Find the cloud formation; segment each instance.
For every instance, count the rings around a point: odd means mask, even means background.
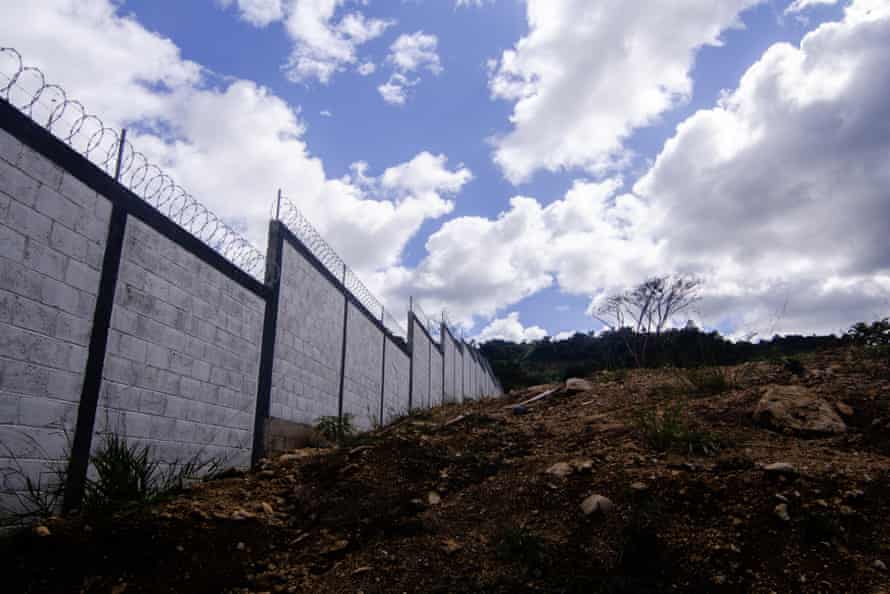
[[[402,34],[391,45],[387,60],[395,70],[387,81],[378,87],[378,91],[386,102],[393,105],[404,105],[408,97],[409,89],[421,83],[421,77],[409,78],[410,74],[425,70],[437,75],[443,71],[437,51],[438,39],[435,35],[429,35],[420,30],[412,34]]]
[[[688,99],[692,89],[691,70],[697,48],[718,43],[721,31],[738,23],[737,14],[761,0],[687,0],[680,11],[673,2],[628,3],[624,0],[582,1],[527,0],[528,33],[491,65],[490,91],[493,98],[514,102],[510,131],[494,140],[494,159],[508,179],[515,184],[527,181],[538,170],[558,171],[578,168],[597,175],[627,162],[629,155],[623,144],[634,130],[654,123],[661,114]]]
[[[524,327],[519,320],[519,312],[511,312],[505,317],[492,320],[486,327],[482,329],[476,339],[480,342],[485,342],[497,339],[519,343],[538,340],[547,336],[547,332],[543,328],[536,326]]]
[[[378,178],[365,174],[363,179],[327,177],[322,161],[312,155],[303,138],[305,125],[298,111],[265,88],[251,81],[228,78],[221,80],[181,56],[175,44],[122,15],[119,6],[109,0],[48,0],[36,4],[14,3],[6,7],[5,19],[0,20],[0,38],[20,50],[27,62],[43,68],[49,80],[58,83],[112,127],[130,127],[133,144],[160,165],[184,188],[264,249],[266,229],[277,190],[281,187],[357,272],[366,273],[398,263],[404,245],[427,219],[441,217],[453,209],[450,198],[472,177],[467,168],[448,169],[445,157],[420,153],[414,159],[385,171]]]
[[[592,296],[592,307],[608,292],[630,286],[653,274],[676,272],[700,275],[707,281],[704,298],[694,315],[707,325],[747,333],[839,331],[854,321],[887,314],[890,309],[890,168],[890,129],[878,123],[890,121],[890,5],[880,0],[857,0],[847,7],[843,21],[823,24],[805,36],[799,46],[782,43],[771,46],[714,108],[699,111],[680,124],[648,172],[629,190],[618,177],[596,182],[578,180],[564,198],[545,206],[530,197],[515,197],[497,218],[462,217],[446,222],[427,242],[428,257],[400,280],[431,300],[453,303],[456,317],[490,316],[554,282],[565,292]]]

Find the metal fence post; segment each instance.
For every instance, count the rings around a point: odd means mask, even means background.
[[[125,148],[126,139],[127,135],[127,129],[123,128],[121,132],[118,150],[117,160],[115,172],[115,180],[119,181],[121,173],[122,167],[123,156]]]

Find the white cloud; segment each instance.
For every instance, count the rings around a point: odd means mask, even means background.
[[[408,90],[419,83],[419,79],[410,80],[405,76],[399,73],[393,73],[388,80],[388,81],[378,86],[378,91],[385,102],[394,105],[403,105],[407,102]]]
[[[890,6],[882,0],[855,0],[846,10],[843,22],[823,24],[804,38],[799,47],[783,43],[771,46],[714,108],[695,113],[680,125],[648,172],[628,191],[617,178],[598,182],[578,181],[563,199],[544,206],[532,198],[515,197],[497,218],[462,217],[448,221],[427,240],[427,255],[416,268],[390,277],[392,294],[407,286],[427,302],[440,304],[466,323],[474,316],[489,317],[556,281],[563,292],[593,296],[592,305],[607,292],[621,289],[653,274],[673,272],[695,274],[706,278],[704,299],[692,314],[704,325],[757,333],[838,331],[856,321],[890,314],[890,204],[886,188],[890,187],[890,129],[876,124],[890,120]]]
[[[497,339],[519,343],[538,340],[547,336],[547,332],[543,328],[536,326],[524,327],[519,320],[519,312],[511,312],[504,318],[495,319],[480,332],[477,338],[477,342],[485,342]]]
[[[361,76],[368,76],[372,74],[376,71],[376,66],[373,62],[365,62],[359,65],[356,70]]]
[[[398,263],[403,246],[427,219],[445,216],[454,206],[448,198],[471,176],[462,166],[449,172],[444,157],[422,154],[393,171],[415,171],[401,179],[390,174],[383,194],[367,184],[383,188],[383,180],[367,176],[362,180],[328,178],[321,160],[311,154],[303,138],[304,124],[297,111],[267,89],[250,81],[231,79],[217,80],[181,57],[178,48],[170,41],[144,29],[137,21],[119,14],[117,5],[107,0],[48,0],[35,4],[13,3],[6,7],[5,18],[0,21],[0,39],[21,51],[27,62],[42,67],[50,81],[57,82],[112,127],[130,126],[133,143],[209,208],[246,233],[263,249],[270,208],[278,188],[282,188],[354,269],[363,274]]]
[[[389,27],[395,23],[391,20],[368,18],[359,12],[349,12],[336,20],[335,14],[340,7],[346,4],[347,0],[289,0],[285,27],[294,44],[292,52],[284,69],[289,79],[297,83],[314,79],[324,84],[337,72],[358,61],[357,47],[379,36]]]
[[[436,52],[438,40],[435,35],[428,35],[420,31],[412,34],[401,34],[391,46],[387,61],[393,66],[395,70],[386,82],[378,86],[378,91],[385,102],[394,105],[404,105],[407,101],[409,94],[409,89],[418,85],[422,81],[419,76],[412,79],[407,76],[411,73],[426,69],[436,75],[440,74],[442,70],[438,54]]]
[[[557,333],[553,338],[553,341],[556,342],[564,341],[574,337],[577,331],[565,331]]]
[[[582,1],[527,0],[528,34],[503,53],[489,82],[492,97],[515,102],[511,119],[512,131],[496,139],[494,158],[510,182],[526,182],[535,171],[582,168],[596,175],[626,162],[629,156],[622,144],[634,130],[654,123],[661,114],[688,99],[693,87],[689,74],[697,48],[718,43],[720,32],[736,24],[738,13],[761,0],[688,0],[679,11],[674,2],[629,3],[624,0]]]
[[[437,75],[442,71],[440,59],[437,53],[438,38],[434,35],[426,34],[420,31],[410,34],[401,34],[392,45],[387,59],[397,70],[403,73],[408,73],[425,69]]]
[[[283,18],[284,11],[282,4],[282,0],[219,0],[221,6],[226,8],[235,3],[239,10],[240,17],[245,21],[257,27],[264,27]]]
[[[495,0],[456,0],[456,6],[458,7],[469,6],[473,6],[480,7],[487,3],[493,2]]]
[[[332,112],[329,110],[326,109],[319,112],[322,117],[326,117],[329,118],[333,116]]]
[[[785,14],[799,13],[809,8],[820,5],[835,5],[840,0],[795,0],[785,9]]]

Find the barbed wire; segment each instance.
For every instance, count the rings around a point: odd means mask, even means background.
[[[454,339],[458,340],[462,340],[462,332],[460,331],[458,326],[451,321],[449,312],[443,309],[442,316],[443,321]]]
[[[196,199],[142,153],[138,151],[122,132],[106,126],[98,116],[90,113],[80,101],[70,98],[61,86],[47,82],[45,75],[39,68],[24,65],[21,54],[14,48],[0,46],[0,97],[113,177],[118,173],[118,182],[247,273],[262,281],[265,272],[266,256],[249,241]]]
[[[429,334],[438,345],[441,342],[439,322],[429,317],[425,312],[418,301],[415,298],[412,303],[414,314]]]
[[[296,206],[287,197],[281,196],[276,211],[278,220],[284,224],[322,264],[329,272],[342,281],[344,285],[361,304],[373,315],[378,316],[383,324],[392,334],[405,338],[407,334],[402,326],[390,315],[386,312],[384,307],[359,278],[346,264]]]

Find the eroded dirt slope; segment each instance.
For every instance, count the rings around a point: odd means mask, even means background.
[[[804,371],[779,364],[752,364],[722,371],[726,384],[697,390],[681,372],[600,373],[579,391],[557,386],[540,386],[497,400],[442,407],[337,449],[295,451],[269,461],[255,472],[206,482],[164,504],[110,518],[60,520],[48,523],[49,537],[27,532],[3,543],[5,592],[570,592],[890,592],[890,486],[890,365],[840,350],[803,358]],[[759,426],[751,415],[766,386],[801,385],[839,411],[848,429],[841,435],[806,438]],[[664,422],[664,411],[675,411],[678,428],[656,445],[645,427]],[[591,495],[603,495],[613,504],[608,511],[585,514],[580,504]],[[555,387],[553,395],[516,410],[515,404]]]

